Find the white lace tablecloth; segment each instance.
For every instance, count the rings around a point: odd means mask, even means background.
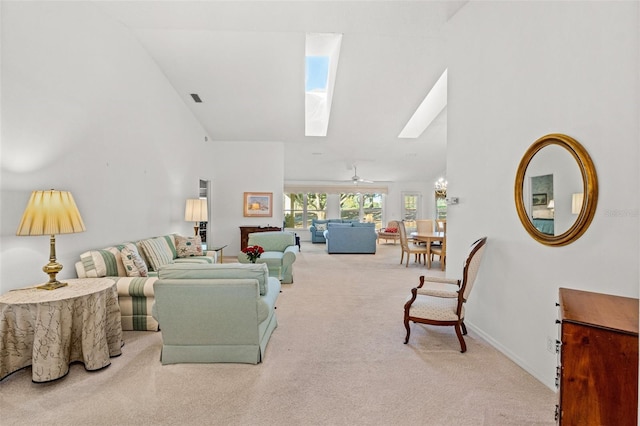
[[[33,288],[14,290],[0,296],[0,380],[17,370],[32,365],[32,382],[45,382],[57,379],[67,375],[70,362],[83,362],[86,370],[97,370],[110,365],[110,357],[121,355],[122,333],[120,312],[115,281],[108,279],[91,279],[67,279],[68,286],[52,290],[45,290]]]

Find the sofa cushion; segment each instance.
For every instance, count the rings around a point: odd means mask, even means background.
[[[328,224],[328,228],[341,227],[351,227],[354,225],[350,222],[346,223],[331,222]]]
[[[208,264],[186,264],[176,263],[171,265],[166,265],[159,270],[158,275],[159,279],[257,279],[259,284],[260,291],[260,295],[267,295],[269,274],[267,265],[263,264]]]
[[[127,276],[126,270],[122,261],[120,251],[115,247],[110,247],[100,250],[92,250],[85,252],[80,255],[80,258],[86,273],[86,277],[96,278],[110,276]]]
[[[323,231],[327,229],[327,224],[325,223],[316,223],[315,226],[316,232],[318,232]]]
[[[375,230],[375,225],[374,223],[366,222],[352,222],[351,226],[352,225],[353,227],[357,227],[374,228]]]
[[[174,247],[171,246],[172,243],[167,235],[167,237],[159,237],[143,240],[139,242],[141,248],[148,263],[149,269],[153,271],[158,271],[162,266],[174,263],[175,256]]]
[[[123,245],[120,250],[122,261],[126,271],[127,277],[144,277],[148,276],[148,270],[147,266],[142,259],[135,245],[131,243]]]
[[[191,236],[187,237],[178,235],[175,235],[177,257],[181,258],[197,256],[203,256],[201,237],[199,236]]]
[[[248,246],[255,245],[261,246],[266,251],[276,251],[283,252],[290,246],[295,246],[295,238],[294,234],[290,232],[274,231],[268,231],[270,232],[249,233]]]

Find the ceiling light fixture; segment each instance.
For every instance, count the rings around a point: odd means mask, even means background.
[[[436,196],[445,197],[446,197],[447,193],[447,182],[444,178],[440,177],[436,182],[435,181],[434,188]]]

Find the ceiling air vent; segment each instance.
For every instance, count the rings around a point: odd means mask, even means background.
[[[202,103],[202,101],[198,94],[193,93],[189,95],[193,98],[194,102],[198,103]]]

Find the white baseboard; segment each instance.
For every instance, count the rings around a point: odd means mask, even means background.
[[[496,349],[502,353],[519,366],[550,389],[557,393],[557,390],[554,377],[548,377],[539,373],[524,361],[498,342],[492,338],[482,330],[472,324],[465,321],[467,328],[472,331]]]

